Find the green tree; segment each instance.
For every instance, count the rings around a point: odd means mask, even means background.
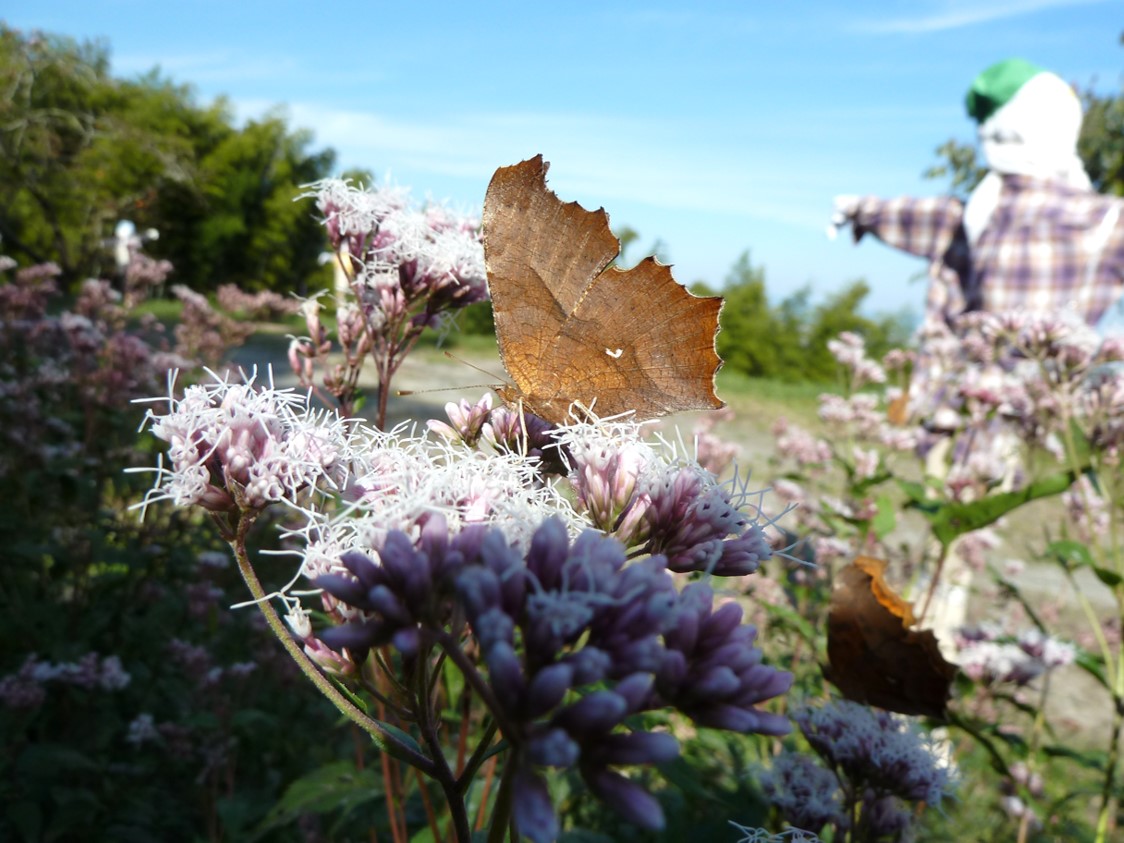
[[[721,328],[716,343],[719,355],[729,367],[753,376],[766,376],[775,374],[778,360],[777,355],[778,340],[776,319],[769,306],[766,288],[764,267],[752,265],[749,252],[744,251],[727,274],[721,293],[726,299],[720,317]]]
[[[860,309],[871,289],[865,280],[851,281],[847,286],[827,297],[824,302],[814,307],[807,323],[802,364],[806,379],[818,381],[832,380],[839,367],[827,347],[827,342],[845,331],[856,333],[865,338],[868,356],[876,360],[892,348],[908,344],[910,332],[910,320],[908,312],[870,317],[861,314]]]
[[[1124,90],[1120,95],[1113,97],[1099,97],[1091,93],[1084,96],[1085,116],[1078,146],[1078,151],[1095,188],[1101,192],[1124,196]]]
[[[129,218],[140,228],[158,228],[162,238],[150,251],[174,262],[177,280],[202,291],[230,281],[252,288],[301,291],[308,277],[318,275],[317,258],[325,244],[324,235],[308,203],[293,203],[303,185],[328,175],[334,163],[334,152],[310,150],[312,136],[306,131],[290,132],[282,116],[275,113],[236,129],[230,108],[222,99],[207,107],[196,106],[191,89],[165,79],[156,70],[129,82],[110,76],[107,46],[36,33],[26,34],[0,25],[0,187],[6,200],[0,207],[0,230],[4,251],[24,263],[56,261],[69,282],[104,272],[110,255],[104,246],[118,219]]]
[[[104,45],[38,34],[27,35],[0,25],[0,182],[6,199],[0,206],[0,231],[6,251],[28,262],[55,261],[69,281],[95,272],[102,255],[103,238],[113,229],[114,223],[146,200],[162,181],[184,178],[183,160],[191,150],[186,138],[155,127],[149,118],[163,118],[178,96],[174,89],[118,85],[108,74],[108,52]]]
[[[289,132],[281,116],[274,114],[236,131],[225,125],[217,134],[202,136],[196,150],[198,161],[191,180],[161,192],[158,201],[169,236],[166,254],[176,265],[181,277],[195,289],[212,289],[222,283],[233,282],[250,289],[300,290],[304,280],[317,271],[317,258],[325,248],[324,233],[308,202],[293,202],[301,194],[301,186],[328,175],[335,159],[332,151],[309,153],[310,132]]]

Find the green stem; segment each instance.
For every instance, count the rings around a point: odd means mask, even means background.
[[[517,764],[507,763],[504,768],[499,789],[493,809],[490,829],[486,843],[504,843],[504,838],[508,830],[512,816],[513,798],[513,780]]]
[[[508,722],[504,711],[495,696],[492,690],[460,647],[457,641],[448,632],[438,631],[432,634],[436,642],[458,669],[487,707],[498,725],[501,734],[509,740],[515,739],[516,733],[512,725]]]
[[[498,729],[494,719],[490,719],[485,726],[484,733],[462,771],[457,783],[458,791],[463,794],[467,791],[477,771],[484,761],[496,752],[500,751],[500,747],[490,747]]]
[[[1113,658],[1113,652],[1096,611],[1076,580],[1072,571],[1069,567],[1065,567],[1065,573],[1078,603],[1100,648],[1106,670],[1106,682],[1114,695],[1120,693],[1118,686],[1120,671]],[[1124,648],[1120,651],[1124,654]]]
[[[432,760],[404,743],[395,735],[355,706],[319,669],[293,637],[269,601],[248,557],[245,539],[254,520],[253,514],[245,513],[239,518],[234,536],[229,541],[243,578],[272,631],[305,675],[335,706],[339,711],[368,733],[379,749],[429,775],[433,775],[435,765]]]
[[[1098,814],[1095,843],[1106,843],[1112,811],[1113,797],[1116,772],[1119,760],[1121,727],[1124,723],[1124,699],[1114,693],[1113,701],[1114,705],[1114,714],[1112,722],[1112,732],[1104,782],[1102,789],[1100,808]]]
[[[434,771],[431,776],[441,787],[448,805],[457,843],[471,843],[471,830],[463,793],[460,789],[458,779],[446,760],[437,730],[432,701],[428,668],[431,649],[428,647],[417,655],[416,688],[417,697],[416,708],[419,714],[418,723],[422,737],[434,761]],[[441,840],[438,831],[434,829],[435,842]]]

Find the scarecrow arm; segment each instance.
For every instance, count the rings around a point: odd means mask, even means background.
[[[868,232],[888,245],[911,254],[933,260],[939,260],[948,249],[961,225],[964,204],[951,197],[916,198],[904,197],[888,200],[868,196],[851,202],[842,202],[851,197],[838,197],[836,204],[837,216],[841,211],[845,223],[850,223],[856,243]]]

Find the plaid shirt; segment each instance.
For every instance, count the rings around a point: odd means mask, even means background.
[[[1124,285],[1124,200],[1018,175],[1006,175],[996,208],[974,247],[969,246],[962,223],[964,203],[951,197],[881,200],[870,196],[861,200],[851,220],[856,241],[869,232],[889,245],[930,260],[930,285],[926,304],[929,314],[951,319],[965,311],[1054,310],[1070,307],[1089,324],[1094,326],[1119,297]]]

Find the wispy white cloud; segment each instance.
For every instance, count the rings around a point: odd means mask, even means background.
[[[157,67],[170,76],[189,79],[195,83],[201,83],[261,80],[270,80],[294,71],[296,63],[290,58],[266,56],[256,54],[239,55],[229,50],[216,50],[168,55],[158,55],[134,53],[114,56],[113,63],[114,71],[123,75],[143,73]]]
[[[125,76],[145,73],[157,67],[165,74],[176,79],[185,79],[196,85],[206,88],[218,87],[225,90],[243,83],[289,83],[305,81],[312,75],[299,56],[227,49],[166,54],[128,53],[113,56],[112,62],[114,73]],[[370,66],[344,70],[335,70],[330,66],[317,68],[314,75],[318,84],[328,87],[336,83],[361,84],[373,84],[386,78],[386,73]]]
[[[1022,16],[1044,10],[1071,6],[1101,3],[1106,0],[997,0],[980,0],[965,2],[961,0],[952,0],[935,4],[927,4],[933,11],[918,15],[880,20],[869,19],[855,23],[851,28],[855,31],[883,34],[928,33],[960,28]]]
[[[297,102],[286,106],[292,125],[314,128],[317,143],[336,149],[341,165],[411,172],[414,178],[433,176],[417,188],[450,183],[472,186],[465,197],[448,197],[458,201],[481,196],[493,169],[541,153],[555,163],[550,184],[561,193],[591,206],[624,203],[682,212],[730,215],[746,219],[765,219],[809,229],[821,229],[830,185],[841,179],[840,156],[808,153],[807,134],[816,132],[815,126],[796,124],[780,131],[805,144],[786,143],[723,126],[677,126],[666,122],[611,115],[532,111],[450,114],[418,119]],[[275,104],[262,100],[236,100],[233,104],[240,120],[261,115]],[[865,178],[853,168],[844,175],[852,192]]]

